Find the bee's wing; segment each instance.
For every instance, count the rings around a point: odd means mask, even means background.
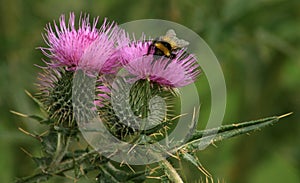
[[[178,39],[176,36],[176,34],[174,30],[173,29],[169,29],[166,33],[166,34],[164,37],[163,35],[161,39],[166,41],[170,43],[174,49],[181,48],[185,47],[189,45],[189,42],[186,41],[182,39]]]
[[[176,42],[177,47],[181,48],[185,47],[189,45],[189,42],[182,39],[175,38],[177,39],[175,40]]]
[[[176,34],[174,30],[173,29],[169,29],[166,33],[165,37],[170,37],[171,38],[175,37],[176,39]]]

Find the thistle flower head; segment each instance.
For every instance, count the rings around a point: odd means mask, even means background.
[[[133,60],[137,60],[135,59],[141,58],[148,54],[148,51],[151,44],[151,42],[149,41],[143,42],[145,41],[136,41],[138,42],[133,42],[128,45],[123,47],[119,49],[120,55],[120,61],[124,66]]]
[[[199,66],[197,63],[197,60],[194,55],[186,53],[184,49],[180,50],[176,52],[176,57],[171,59],[164,56],[158,56],[154,55],[148,51],[151,44],[151,42],[138,42],[123,48],[121,59],[123,66],[130,74],[136,76],[136,80],[141,79],[147,79],[165,86],[176,87],[182,87],[192,83],[200,73]]]
[[[46,30],[46,34],[44,38],[48,48],[41,48],[43,54],[50,58],[51,61],[47,64],[51,67],[58,67],[63,66],[70,70],[81,69],[91,71],[102,72],[100,71],[109,72],[113,67],[117,66],[117,62],[114,58],[113,54],[115,51],[114,42],[121,32],[117,25],[113,23],[109,24],[105,18],[104,21],[99,29],[96,28],[98,20],[98,17],[93,19],[93,23],[90,25],[89,18],[89,14],[79,18],[79,26],[76,30],[75,23],[75,17],[74,13],[70,13],[69,20],[67,23],[66,20],[65,15],[61,15],[58,26],[54,21],[53,29],[51,24],[47,25]]]
[[[85,71],[94,71],[97,73],[114,73],[116,68],[120,67],[120,63],[118,59],[118,53],[116,48],[115,47],[115,41],[122,33],[121,29],[116,25],[113,23],[109,25],[108,26],[104,23],[100,29],[99,34],[96,40],[91,43],[85,50],[80,60],[78,65],[78,69],[81,69]]]
[[[97,23],[99,18],[94,18],[92,26],[89,22],[89,16],[87,15],[79,18],[79,27],[80,28],[76,29],[75,24],[75,17],[74,13],[70,13],[68,22],[67,23],[65,15],[61,15],[58,26],[54,21],[53,28],[50,23],[46,27],[46,33],[44,37],[45,42],[50,47],[46,48],[41,48],[42,52],[54,62],[49,64],[52,66],[66,66],[73,70],[76,67],[86,48],[99,36],[99,32],[96,28]]]

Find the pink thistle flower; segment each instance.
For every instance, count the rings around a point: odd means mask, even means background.
[[[117,39],[118,49],[118,53],[120,62],[124,65],[125,65],[132,60],[142,57],[145,55],[149,54],[148,53],[149,48],[152,43],[152,41],[150,40],[146,40],[144,35],[138,40],[135,39],[135,37],[133,37],[133,41],[131,41],[129,35],[124,33]]]
[[[116,24],[113,23],[109,24],[105,18],[102,26],[98,29],[96,28],[98,20],[98,17],[93,19],[93,23],[89,24],[89,14],[79,18],[79,26],[76,30],[75,23],[75,17],[74,13],[70,13],[69,20],[66,24],[65,15],[61,15],[58,26],[54,21],[54,27],[53,29],[49,23],[46,28],[46,32],[44,39],[49,48],[40,48],[45,56],[50,57],[51,62],[47,64],[51,67],[56,67],[65,66],[69,70],[83,69],[84,70],[100,72],[110,72],[114,67],[118,66],[116,56],[114,56],[115,50],[114,43],[116,38],[122,33]]]
[[[124,67],[128,72],[136,77],[135,80],[144,79],[148,79],[153,82],[159,83],[161,85],[173,87],[182,87],[190,84],[195,81],[197,77],[200,73],[199,65],[197,64],[197,60],[194,55],[185,53],[185,50],[180,50],[176,52],[176,57],[172,59],[162,56],[161,57],[154,55],[148,53],[149,47],[152,42],[145,42],[136,42],[126,47],[122,48],[121,61]]]
[[[75,24],[75,17],[74,13],[70,13],[69,20],[66,25],[65,15],[61,15],[58,26],[54,21],[54,30],[49,23],[46,27],[46,34],[44,37],[44,39],[49,48],[41,48],[43,54],[51,59],[52,63],[49,63],[50,66],[58,67],[59,66],[67,66],[70,70],[75,69],[86,48],[95,40],[96,40],[99,35],[99,31],[95,28],[99,18],[95,18],[92,25],[90,25],[89,20],[89,16],[87,15],[79,18],[79,27],[76,31]]]
[[[135,42],[129,45],[119,49],[120,53],[120,62],[125,65],[129,63],[129,62],[138,58],[140,58],[146,55],[147,55],[149,47],[151,44],[151,42],[145,42],[139,41],[141,42]]]
[[[83,70],[86,71],[94,71],[97,73],[101,72],[102,73],[116,73],[115,68],[118,68],[120,65],[118,54],[115,47],[115,41],[117,37],[119,37],[122,32],[120,28],[117,26],[113,24],[112,24],[108,27],[101,27],[100,32],[97,39],[88,46],[85,50],[79,62],[78,67],[78,68]]]

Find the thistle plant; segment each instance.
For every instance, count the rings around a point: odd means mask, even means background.
[[[34,119],[40,123],[47,126],[47,132],[40,134],[34,134],[21,129],[26,134],[31,136],[40,141],[42,153],[41,157],[36,157],[26,151],[38,165],[38,172],[23,178],[18,178],[15,182],[42,182],[57,176],[71,179],[75,182],[80,179],[85,179],[97,182],[143,182],[150,178],[162,182],[184,182],[183,178],[171,162],[185,160],[196,166],[206,182],[214,182],[213,176],[201,164],[195,153],[216,142],[260,129],[275,123],[287,115],[277,116],[204,130],[197,130],[197,118],[199,106],[194,106],[191,121],[186,121],[187,132],[182,139],[177,140],[170,135],[184,115],[180,112],[181,88],[194,83],[200,75],[201,69],[196,56],[188,52],[186,47],[175,49],[171,54],[175,56],[171,58],[166,55],[158,54],[153,48],[153,39],[144,36],[140,39],[131,40],[129,34],[115,23],[104,19],[98,29],[99,18],[94,18],[91,24],[88,14],[81,15],[77,23],[74,13],[70,13],[68,20],[62,14],[58,23],[48,24],[45,29],[44,39],[47,46],[39,48],[47,59],[43,60],[47,66],[42,67],[38,79],[37,85],[39,92],[35,94],[28,94],[46,114],[45,116],[27,115],[16,112],[13,113]]]

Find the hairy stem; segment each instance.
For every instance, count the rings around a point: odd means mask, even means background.
[[[53,160],[50,166],[50,167],[54,167],[60,163],[68,149],[71,137],[68,134],[68,136],[62,133],[58,132],[57,135],[57,143],[55,155],[54,154]]]
[[[159,163],[161,163],[165,170],[165,172],[171,182],[178,183],[183,183],[183,181],[180,176],[174,168],[170,163],[168,160],[164,159]]]

